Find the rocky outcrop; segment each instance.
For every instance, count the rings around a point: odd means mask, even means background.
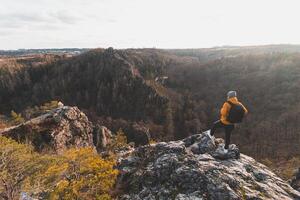
[[[295,176],[291,181],[291,186],[295,189],[299,191],[300,191],[300,169],[299,167],[298,171]]]
[[[93,140],[93,128],[91,123],[83,112],[80,111],[77,107],[61,106],[60,108],[54,109],[47,113],[32,119],[28,121],[17,126],[11,127],[6,129],[0,130],[0,135],[6,136],[16,140],[23,143],[28,143],[32,144],[37,151],[53,151],[59,153],[66,149],[70,147],[84,147],[89,146],[94,147]]]
[[[278,177],[265,166],[257,162],[252,158],[239,153],[238,149],[235,145],[231,145],[227,154],[223,148],[223,143],[213,138],[206,134],[198,134],[179,141],[163,142],[140,147],[134,150],[128,157],[124,158],[120,161],[119,167],[121,174],[118,185],[122,185],[124,193],[118,198],[122,200],[157,200],[171,199],[180,200],[202,200],[210,199],[215,200],[264,199],[276,199],[281,200],[296,199],[300,199],[300,193],[292,188],[289,184]]]

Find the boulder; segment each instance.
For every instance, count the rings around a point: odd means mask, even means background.
[[[59,153],[70,147],[85,147],[89,146],[94,148],[93,139],[93,130],[92,123],[88,120],[87,116],[76,107],[72,107],[66,106],[61,105],[61,106],[46,113],[16,126],[10,127],[6,129],[0,130],[0,135],[6,136],[16,140],[23,143],[28,143],[32,144],[37,151],[53,151]]]
[[[232,158],[233,159],[238,159],[240,157],[240,153],[238,147],[234,144],[229,145],[228,152],[225,152],[224,149],[224,144],[220,144],[222,145],[219,145],[217,149],[212,153],[212,156],[218,159],[220,159],[224,160]]]
[[[257,162],[252,158],[246,155],[240,154],[236,145],[231,145],[227,154],[223,152],[223,144],[206,134],[197,134],[189,137],[183,140],[164,142],[138,147],[119,161],[118,168],[121,174],[118,180],[118,185],[122,185],[123,194],[118,198],[124,200],[140,200],[145,199],[154,200],[159,199],[163,200],[167,199],[186,200],[196,199],[201,200],[225,200],[256,199],[258,200],[271,199],[285,200],[300,199],[300,193],[292,188],[289,184],[278,177],[265,166]]]
[[[198,154],[202,154],[207,152],[211,152],[216,149],[216,145],[215,142],[209,134],[195,134],[197,135],[193,135],[183,140],[185,144],[186,147],[190,147],[189,148],[193,153]]]

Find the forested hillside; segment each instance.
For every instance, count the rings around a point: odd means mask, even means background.
[[[33,106],[54,99],[58,99],[70,105],[77,105],[81,107],[94,110],[97,114],[136,120],[151,118],[160,119],[161,113],[154,112],[153,105],[158,106],[163,104],[167,101],[155,93],[151,87],[147,86],[137,70],[126,60],[112,50],[96,50],[85,54],[71,58],[52,59],[45,64],[35,66],[30,64],[18,63],[2,67],[1,80],[1,104],[0,108],[2,112],[6,112],[13,108],[20,111],[28,106]]]
[[[265,47],[180,50],[137,49],[117,50],[109,49],[105,50],[99,49],[68,58],[61,56],[43,58],[40,62],[34,61],[14,60],[0,65],[0,113],[8,115],[11,110],[21,112],[27,108],[53,100],[59,100],[68,105],[76,105],[98,120],[98,119],[111,129],[116,129],[123,124],[137,122],[141,123],[150,129],[151,135],[157,140],[179,139],[209,128],[210,124],[218,118],[220,108],[225,100],[227,90],[238,90],[239,99],[248,107],[250,112],[244,123],[238,126],[233,135],[233,141],[239,145],[242,152],[259,158],[272,157],[288,157],[297,156],[300,151],[299,143],[300,139],[299,129],[300,111],[299,97],[300,55],[298,46],[269,46]]]
[[[197,108],[202,103],[206,105],[207,115],[203,117],[198,115],[200,121],[209,123],[218,117],[219,110],[225,100],[227,90],[237,90],[239,95],[239,99],[247,106],[250,112],[245,122],[235,131],[234,138],[237,142],[241,144],[241,148],[245,151],[260,157],[268,155],[273,156],[290,156],[296,154],[300,151],[298,143],[300,139],[299,130],[299,116],[300,106],[299,101],[300,53],[277,53],[275,54],[252,54],[218,59],[202,65],[196,63],[192,63],[184,67],[178,65],[169,69],[169,76],[168,87],[180,91],[187,90],[194,102],[194,112],[199,113]]]

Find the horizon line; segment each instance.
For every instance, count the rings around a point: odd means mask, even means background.
[[[59,50],[68,49],[66,50],[75,49],[81,50],[84,49],[88,50],[95,49],[106,49],[111,48],[119,50],[134,49],[152,49],[171,50],[178,50],[197,49],[208,49],[227,48],[244,48],[259,47],[278,46],[300,46],[300,44],[282,43],[272,43],[270,44],[264,44],[244,45],[222,45],[218,46],[202,47],[178,47],[172,48],[154,47],[156,46],[150,47],[131,47],[117,48],[112,46],[104,47],[49,47],[29,48],[25,48],[5,49],[0,49],[0,51],[13,51],[32,50]]]

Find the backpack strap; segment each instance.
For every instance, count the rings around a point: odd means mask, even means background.
[[[234,104],[232,102],[228,101],[225,102],[229,103],[232,107]]]

